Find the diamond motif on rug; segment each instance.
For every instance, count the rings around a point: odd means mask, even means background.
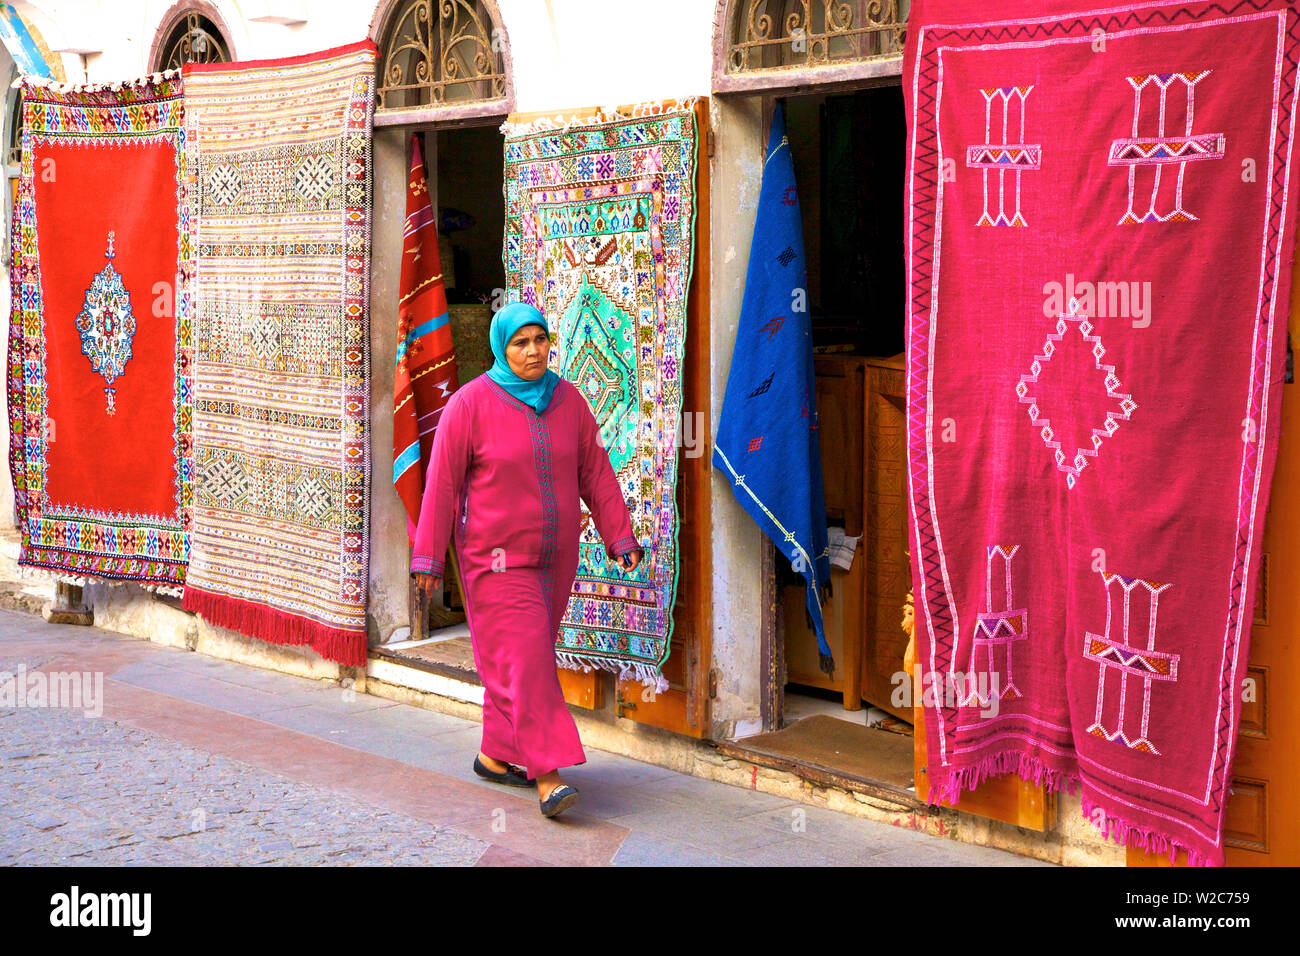
[[[136,329],[136,321],[121,274],[113,267],[115,233],[111,230],[108,234],[105,266],[94,278],[86,293],[83,306],[75,321],[81,340],[83,353],[90,361],[92,370],[103,377],[106,383],[107,414],[112,415],[116,412],[114,381],[123,374],[132,354],[132,344]]]
[[[241,195],[243,186],[241,173],[231,164],[227,163],[222,163],[210,169],[206,182],[206,186],[209,200],[215,205],[226,206],[235,204]]]
[[[298,511],[314,520],[319,520],[334,508],[334,500],[329,490],[320,480],[313,476],[308,476],[299,481],[294,488],[294,500]]]
[[[248,474],[238,461],[223,459],[210,459],[203,473],[203,490],[205,495],[226,505],[230,505],[243,500],[248,496],[251,484]]]
[[[1106,352],[1099,335],[1092,335],[1093,327],[1081,310],[1077,299],[1071,298],[1066,313],[1059,314],[1055,333],[1049,333],[1040,354],[1033,358],[1029,374],[1021,375],[1015,390],[1020,402],[1027,405],[1030,419],[1048,450],[1052,452],[1057,467],[1065,476],[1067,487],[1073,489],[1080,474],[1090,459],[1096,457],[1104,440],[1114,435],[1121,421],[1127,421],[1138,406],[1127,393],[1123,393],[1113,365],[1103,364],[1102,359]],[[1095,369],[1103,373],[1106,396],[1117,404],[1105,415],[1100,427],[1092,427],[1088,447],[1078,447],[1071,454],[1064,450],[1058,436],[1062,425],[1053,426],[1051,421],[1042,414],[1038,399],[1030,391],[1030,385],[1037,385],[1041,374],[1065,339],[1071,324],[1075,323],[1084,341],[1090,345]]]
[[[301,196],[309,202],[318,202],[335,188],[335,182],[333,165],[327,157],[320,155],[313,155],[306,158],[298,165],[294,173],[294,186]]]
[[[280,324],[275,318],[263,314],[256,317],[253,322],[250,333],[251,337],[250,344],[251,351],[260,358],[266,361],[273,361],[279,357],[282,349],[282,336]]]
[[[635,395],[632,386],[637,374],[624,355],[632,348],[628,331],[632,322],[595,286],[584,283],[578,296],[575,313],[565,324],[565,340],[568,346],[561,370],[561,376],[577,385],[590,406],[599,426],[604,430],[612,423],[622,423],[624,428],[635,427]],[[616,335],[606,327],[607,323],[617,330]],[[622,462],[614,461],[613,466],[617,469]]]

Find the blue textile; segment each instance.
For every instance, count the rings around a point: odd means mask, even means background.
[[[534,380],[527,380],[516,375],[510,367],[505,354],[507,344],[518,329],[531,324],[536,324],[549,331],[544,313],[527,303],[514,302],[506,305],[494,315],[489,332],[490,344],[496,360],[487,374],[517,399],[533,408],[540,414],[548,405],[555,387],[560,379],[557,373],[548,368],[541,378]]]
[[[818,639],[822,669],[830,673],[834,666],[825,637],[819,594],[830,582],[829,552],[819,443],[810,319],[807,307],[805,260],[794,171],[782,111],[778,104],[772,122],[736,340],[712,460],[732,483],[734,495],[807,582],[806,605]]]

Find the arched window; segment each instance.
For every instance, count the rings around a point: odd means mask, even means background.
[[[371,33],[379,48],[376,113],[396,110],[462,116],[510,112],[512,105],[506,38],[494,0],[390,0],[375,17],[379,28]]]
[[[152,69],[156,71],[178,69],[188,62],[206,63],[227,62],[233,60],[230,44],[226,35],[214,19],[196,7],[189,7],[176,13],[169,19],[164,21],[164,27],[160,32],[161,44],[156,38],[154,54],[151,59]]]
[[[719,0],[721,17],[714,50],[714,88],[718,93],[896,74],[902,54],[910,0]],[[814,71],[823,75],[815,80],[810,76]]]

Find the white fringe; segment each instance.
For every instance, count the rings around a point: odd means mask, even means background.
[[[634,680],[639,681],[645,688],[654,688],[656,693],[666,693],[669,689],[669,683],[655,666],[644,662],[622,662],[606,660],[594,660],[564,652],[556,652],[557,664],[566,669],[588,673],[595,669],[600,669],[616,674],[618,679],[627,681]]]
[[[17,569],[20,577],[48,583],[62,583],[83,588],[93,585],[102,585],[117,586],[133,584],[153,593],[180,598],[184,592],[183,586],[165,585],[128,580],[104,578],[92,575],[76,575],[33,566],[18,564]]]
[[[184,594],[184,589],[183,585],[165,585],[149,583],[117,581],[113,583],[138,583],[144,590],[158,595],[178,598],[182,598]]]
[[[63,583],[74,586],[83,587],[91,583],[96,583],[98,579],[88,578],[63,572],[59,572],[48,569],[26,565],[18,564],[17,569],[20,578],[50,584]]]
[[[563,114],[556,114],[553,118],[544,116],[525,121],[512,122],[507,119],[500,127],[500,132],[508,136],[521,136],[548,130],[557,130],[566,132],[572,128],[650,116],[693,111],[698,101],[698,97],[688,97],[675,100],[641,102],[626,109],[615,107],[598,107],[596,113],[587,115],[570,114],[567,120]]]
[[[11,88],[17,88],[24,84],[33,87],[49,89],[57,93],[118,91],[125,86],[143,87],[151,83],[157,84],[180,75],[180,69],[169,69],[164,71],[127,79],[101,83],[86,83],[74,84],[60,82],[51,78],[20,74],[11,82]]]

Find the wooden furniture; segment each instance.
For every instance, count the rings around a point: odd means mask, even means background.
[[[848,355],[825,355],[815,357],[816,393],[824,491],[828,523],[845,527],[846,534],[856,537],[863,534],[866,500],[864,491],[867,466],[866,441],[868,358]]]
[[[819,668],[819,651],[814,631],[807,624],[806,589],[799,585],[784,587],[782,597],[782,608],[785,618],[787,681],[842,693],[846,710],[861,710],[861,655],[863,647],[863,595],[865,590],[864,569],[866,563],[862,554],[857,553],[849,572],[831,566],[832,598],[823,604],[823,622],[828,645],[835,662],[834,676],[828,676]]]
[[[865,534],[861,545],[866,562],[866,579],[864,652],[860,655],[862,696],[868,701],[902,719],[913,719],[907,708],[898,708],[891,702],[907,640],[898,624],[900,611],[910,587],[907,520],[906,386],[903,355],[894,357],[868,360],[868,389],[866,411]]]
[[[829,524],[844,526],[847,535],[861,538],[850,572],[832,569],[832,598],[823,608],[827,639],[838,666],[832,679],[818,670],[815,636],[807,625],[802,587],[788,586],[782,600],[786,639],[787,674],[790,681],[842,693],[847,710],[859,710],[864,700],[910,722],[910,709],[893,706],[892,697],[906,640],[898,631],[898,612],[908,588],[906,476],[905,378],[902,356],[875,358],[845,355],[821,355],[814,359],[824,488]]]
[[[842,526],[848,536],[859,537],[863,534],[866,500],[864,492],[867,461],[865,455],[868,359],[850,355],[825,355],[815,357],[816,395],[824,493],[829,525]],[[808,626],[804,587],[797,584],[783,588],[783,606],[787,681],[842,693],[845,710],[861,710],[861,668],[866,590],[862,553],[856,553],[849,573],[832,567],[832,598],[822,606],[827,643],[837,664],[833,676],[827,676],[818,667],[819,654],[814,631]]]

